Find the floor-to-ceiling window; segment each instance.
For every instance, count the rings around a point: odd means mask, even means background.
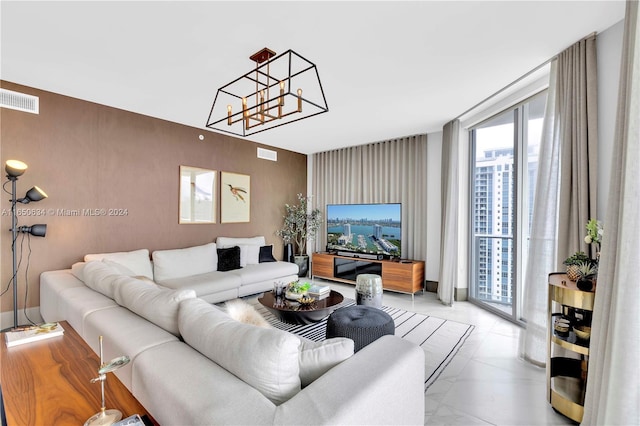
[[[522,284],[525,270],[537,170],[538,154],[546,96],[546,92],[542,92],[520,104],[498,114],[471,128],[471,236],[471,257],[472,261],[470,295],[472,301],[515,321],[521,321],[521,309],[520,296],[523,292]]]

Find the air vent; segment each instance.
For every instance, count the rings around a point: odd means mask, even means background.
[[[0,107],[12,109],[37,114],[39,114],[39,98],[35,96],[25,94],[5,89],[0,89]]]
[[[277,152],[275,151],[269,150],[262,148],[257,148],[257,157],[259,158],[268,160],[273,161],[277,161]]]

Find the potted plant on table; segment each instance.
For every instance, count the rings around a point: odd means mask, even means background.
[[[571,255],[562,263],[567,266],[566,271],[568,278],[572,281],[577,281],[578,278],[580,278],[579,268],[581,264],[586,263],[590,263],[591,259],[582,251],[579,251]]]
[[[294,205],[285,204],[284,227],[275,233],[282,238],[285,244],[292,244],[294,251],[294,261],[299,267],[299,276],[306,276],[309,268],[309,257],[307,254],[307,243],[314,240],[322,222],[321,212],[317,208],[309,210],[309,204],[310,198],[297,193],[298,204]]]

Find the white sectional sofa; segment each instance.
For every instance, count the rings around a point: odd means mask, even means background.
[[[255,272],[237,278],[241,283],[232,290],[211,291],[205,281],[192,278],[208,273],[211,279],[236,271],[206,271],[184,277],[184,285],[176,285],[178,276],[171,277],[172,261],[183,268],[200,255],[202,259],[212,253],[211,247],[199,246],[190,257],[185,252],[161,253],[150,268],[142,261],[144,253],[135,252],[90,256],[70,270],[44,272],[41,277],[41,314],[47,322],[66,320],[97,353],[99,336],[103,336],[105,360],[128,354],[132,361],[114,373],[161,425],[280,424],[424,424],[424,351],[416,345],[394,336],[385,336],[354,354],[352,341],[342,338],[313,343],[281,330],[259,327],[236,321],[209,301],[235,297],[260,285],[271,290],[273,281]],[[159,271],[163,284],[172,283],[176,288],[151,282],[150,271],[153,278]],[[245,257],[243,269],[251,270],[258,266]],[[287,280],[286,273],[273,279]]]

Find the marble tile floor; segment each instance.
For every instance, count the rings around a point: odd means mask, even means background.
[[[477,326],[459,352],[437,380],[425,394],[425,425],[567,425],[575,423],[553,410],[546,398],[546,374],[543,368],[537,367],[518,358],[518,341],[522,328],[469,302],[456,302],[453,307],[444,306],[437,298],[435,293],[417,293],[412,300],[410,295],[389,292],[385,292],[382,299],[385,305]],[[346,297],[355,298],[354,286],[332,282],[325,282]]]

